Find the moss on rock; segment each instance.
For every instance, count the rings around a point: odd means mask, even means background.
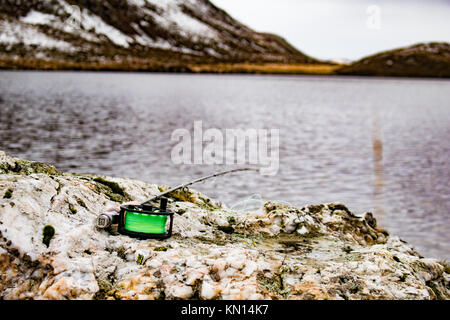
[[[55,167],[49,164],[45,163],[29,161],[17,159],[13,159],[13,162],[4,162],[0,163],[0,168],[4,173],[9,174],[16,174],[27,175],[39,173],[49,175],[57,175],[61,174]]]
[[[48,247],[49,247],[51,239],[52,239],[55,234],[55,230],[53,226],[49,225],[45,225],[43,229],[43,238],[42,242]]]
[[[8,199],[12,198],[13,190],[11,189],[7,189],[9,190],[6,190],[3,197],[4,199]]]
[[[113,201],[122,203],[128,201],[132,200],[130,198],[120,186],[117,182],[109,181],[101,177],[97,177],[92,180],[97,183],[96,184],[98,193],[102,193],[106,195],[109,199]]]

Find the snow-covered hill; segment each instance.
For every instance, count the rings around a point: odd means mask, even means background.
[[[205,0],[39,0],[0,0],[0,47],[2,57],[30,60],[37,59],[48,61],[69,61],[75,63],[95,62],[100,63],[122,62],[137,63],[168,63],[234,61],[315,63],[315,60],[304,55],[278,36],[256,32],[230,17],[227,13]]]

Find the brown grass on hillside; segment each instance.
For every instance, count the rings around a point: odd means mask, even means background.
[[[326,75],[333,75],[337,69],[341,67],[341,65],[335,64],[290,64],[268,63],[220,63],[218,64],[207,64],[189,65],[189,67],[193,72],[200,73],[247,73],[270,74],[303,74]]]
[[[289,74],[332,75],[342,66],[337,64],[291,64],[269,63],[226,63],[204,64],[172,64],[160,62],[141,60],[122,61],[118,62],[114,61],[97,62],[93,61],[87,62],[80,62],[61,60],[50,60],[23,58],[17,58],[13,59],[0,57],[0,69],[19,70],[82,70],[105,71],[136,71],[159,72],[201,73],[216,73],[271,74]]]

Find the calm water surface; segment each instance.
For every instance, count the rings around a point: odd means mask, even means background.
[[[411,243],[425,256],[450,260],[450,81],[427,80],[259,76],[174,75],[164,74],[0,72],[0,149],[19,157],[52,163],[62,170],[136,178],[154,183],[175,185],[193,178],[228,168],[223,166],[177,166],[171,163],[171,150],[175,143],[170,141],[171,132],[177,128],[193,129],[193,120],[203,120],[204,128],[232,129],[237,128],[280,129],[280,170],[275,177],[266,177],[253,173],[243,173],[212,180],[194,187],[230,205],[253,194],[260,194],[263,198],[283,200],[299,205],[340,201],[359,214],[368,211],[374,212],[380,223],[392,233],[400,236]]]

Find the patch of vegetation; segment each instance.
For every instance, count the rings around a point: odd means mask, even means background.
[[[218,246],[222,246],[228,243],[230,243],[225,240],[226,239],[222,239],[218,237],[212,238],[202,237],[197,237],[195,238],[205,244],[216,245]]]
[[[353,248],[351,246],[347,245],[348,246],[344,246],[342,249],[343,251],[347,253],[351,253],[353,250]]]
[[[268,290],[272,292],[276,295],[282,298],[286,299],[291,293],[289,287],[285,287],[282,273],[277,273],[275,274],[271,277],[266,277],[263,272],[259,272],[257,275],[257,279],[260,285],[261,285]]]
[[[94,299],[97,300],[103,300],[107,297],[108,293],[109,292],[114,289],[114,284],[109,281],[110,280],[102,279],[97,279],[97,283],[99,288],[99,291],[94,295]]]
[[[217,271],[218,270],[213,269],[210,269],[209,272],[209,274],[212,280],[216,282],[219,282],[220,281],[220,277]]]
[[[118,257],[125,261],[127,261],[126,256],[126,251],[124,247],[120,247],[115,250],[115,253],[116,251]]]
[[[437,300],[448,300],[448,295],[447,291],[446,286],[443,279],[439,280],[431,280],[426,282],[426,286],[433,292],[436,297]]]
[[[112,248],[108,247],[104,249],[111,254],[114,252],[116,252],[117,256],[122,259],[122,260],[127,261],[126,254],[126,249],[122,246],[118,248]]]
[[[334,73],[338,69],[339,65],[323,64],[291,64],[269,63],[221,63],[219,64],[202,64],[190,66],[193,72],[202,73],[206,72],[211,73],[219,72],[220,73],[247,73],[270,74],[316,74],[329,75]]]
[[[161,290],[157,298],[155,299],[158,300],[165,300],[166,296],[164,290]]]
[[[227,220],[230,225],[235,224],[236,224],[236,220],[235,217],[231,216],[229,216],[228,215]]]
[[[6,190],[3,197],[4,199],[8,199],[12,198],[13,190],[11,189],[7,189],[9,190]]]
[[[120,195],[125,196],[125,194],[122,188],[115,182],[109,181],[104,179],[100,177],[97,177],[93,179],[94,181],[102,184],[109,187],[112,191],[113,192]]]
[[[311,205],[307,206],[309,212],[313,214],[316,214],[320,212],[324,207],[324,205],[320,204],[322,205]]]
[[[43,244],[45,244],[48,248],[50,243],[50,242],[54,235],[55,235],[55,231],[54,227],[50,225],[45,225],[43,229]]]
[[[328,208],[333,212],[338,210],[346,212],[348,216],[352,217],[353,218],[357,218],[357,216],[352,213],[345,205],[338,203],[331,203],[333,204],[328,204]]]
[[[79,205],[87,209],[87,207],[84,201],[81,199],[77,197],[76,200]]]
[[[196,199],[195,198],[193,195],[193,193],[188,189],[181,189],[170,193],[169,196],[174,199],[180,201],[185,202],[189,202],[194,203]],[[202,205],[198,204],[201,208],[208,209],[209,207],[204,202]]]
[[[19,174],[28,175],[36,173],[41,173],[49,175],[56,175],[60,174],[58,170],[53,166],[49,164],[45,163],[38,162],[34,162],[23,160],[16,160],[14,167],[10,166],[8,168],[4,168],[7,173],[15,173]]]
[[[444,260],[438,262],[444,267],[444,272],[450,274],[450,263],[448,261]]]
[[[98,192],[104,194],[110,198],[110,200],[117,202],[124,202],[132,200],[126,195],[126,194],[122,188],[115,182],[109,181],[104,179],[100,177],[97,177],[92,180],[95,182],[97,182]]]
[[[76,214],[78,211],[73,205],[69,203],[69,209],[71,213],[72,214]]]

